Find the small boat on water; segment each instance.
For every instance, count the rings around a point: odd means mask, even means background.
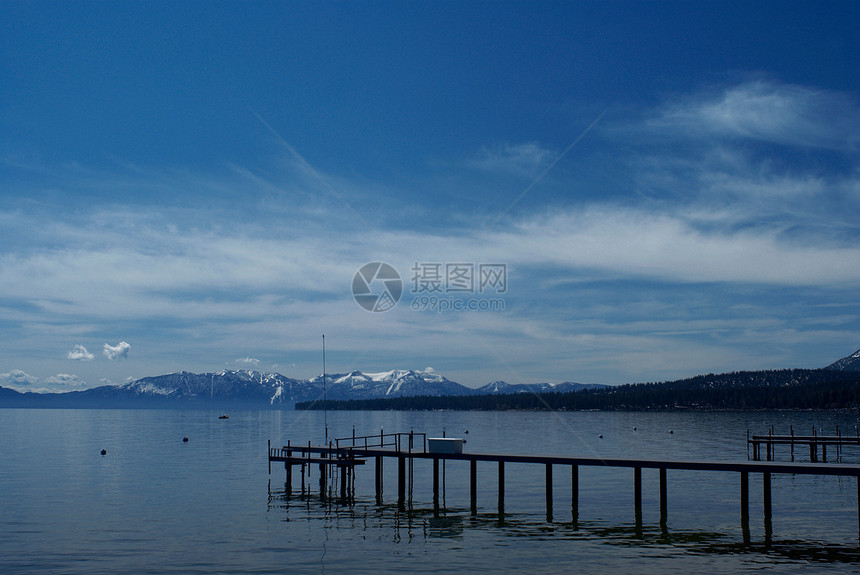
[[[229,415],[225,414],[223,414],[219,416],[219,419],[225,420],[223,419],[229,419]]]

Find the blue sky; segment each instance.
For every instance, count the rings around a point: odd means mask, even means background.
[[[251,368],[308,378],[321,372],[321,335],[326,334],[328,372],[431,368],[470,387],[494,380],[619,383],[666,380],[710,372],[825,365],[860,348],[860,35],[860,6],[850,2],[6,2],[0,8],[0,383],[23,390],[72,390],[169,372]],[[390,263],[402,279],[401,300],[387,312],[367,312],[352,297],[354,275],[365,263]],[[454,270],[463,263],[474,273],[471,291],[454,282],[431,294],[429,270]],[[506,285],[478,289],[480,266],[504,266]],[[431,296],[452,305],[496,306],[485,310],[428,309]]]

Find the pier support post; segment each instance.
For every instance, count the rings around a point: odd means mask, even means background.
[[[642,467],[634,467],[634,496],[635,518],[636,532],[637,536],[641,536],[642,522]]]
[[[578,465],[571,465],[571,503],[572,521],[575,529],[578,525],[578,516],[579,480]]]
[[[304,495],[305,493],[306,486],[305,473],[305,463],[300,463],[301,469],[301,494]],[[309,490],[309,486],[308,484],[308,488]]]
[[[382,456],[375,456],[375,483],[376,501],[377,505],[381,505],[383,497],[383,460]]]
[[[320,495],[322,500],[326,500],[326,464],[320,462],[319,467],[319,473]]]
[[[667,511],[668,507],[667,496],[667,469],[663,467],[659,469],[659,480],[660,502],[660,522],[661,528],[665,531],[667,524]]]
[[[398,505],[401,510],[405,509],[406,476],[406,460],[404,454],[398,454]]]
[[[857,476],[857,494],[858,516],[858,538],[860,538],[860,476]]]
[[[471,513],[474,517],[477,513],[477,461],[473,459],[470,462],[470,501]]]
[[[641,515],[642,499],[642,467],[634,467],[634,505],[637,516]]]
[[[498,509],[500,520],[504,515],[504,501],[505,479],[505,468],[504,461],[499,461],[498,466]]]
[[[285,461],[286,476],[285,485],[285,490],[287,495],[291,494],[292,488],[292,463]]]
[[[552,464],[547,462],[545,471],[546,479],[546,507],[547,521],[552,523],[553,509],[553,496],[552,473]]]
[[[435,511],[439,508],[439,458],[434,456],[433,461],[433,505]]]
[[[750,540],[749,517],[749,474],[746,470],[741,473],[741,483],[740,487],[741,491],[741,524],[744,543],[749,544]]]
[[[771,489],[771,475],[768,471],[763,474],[763,489],[764,511],[764,519],[765,539],[766,543],[770,543],[772,536],[772,512]]]

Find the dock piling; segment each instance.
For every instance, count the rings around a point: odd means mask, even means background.
[[[572,521],[575,527],[578,526],[578,516],[579,482],[578,465],[571,465],[571,505]]]
[[[552,473],[552,463],[547,463],[545,467],[546,485],[546,507],[547,521],[552,523],[553,511],[553,496]]]
[[[439,505],[439,458],[433,458],[433,503],[434,509],[438,509]]]
[[[383,457],[378,454],[375,458],[375,483],[376,501],[377,505],[382,505],[383,487]]]
[[[477,460],[470,460],[470,507],[472,516],[477,515]]]
[[[501,460],[498,463],[498,508],[499,518],[502,519],[504,515],[504,501],[505,479],[505,462]]]
[[[402,453],[398,455],[398,506],[401,510],[405,510],[406,482],[406,459]]]
[[[768,534],[772,533],[772,512],[771,489],[771,473],[765,472],[763,475],[763,497],[766,540],[769,539]]]
[[[667,496],[667,469],[662,466],[659,470],[660,509],[660,522],[661,526],[665,531],[667,524],[668,505]]]
[[[634,469],[634,506],[637,514],[641,516],[642,500],[642,468],[637,465]]]

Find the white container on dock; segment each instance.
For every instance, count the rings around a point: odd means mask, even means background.
[[[428,438],[428,450],[432,453],[459,454],[463,453],[463,447],[464,439],[460,438]]]

